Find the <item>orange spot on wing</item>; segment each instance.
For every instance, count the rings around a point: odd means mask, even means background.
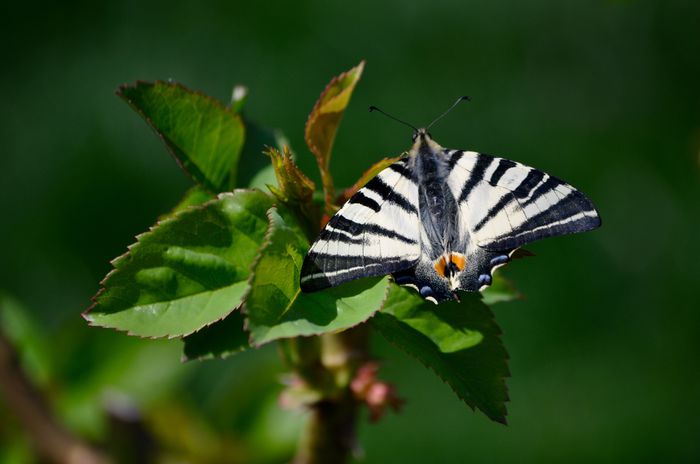
[[[444,256],[441,256],[439,260],[438,260],[434,263],[434,267],[436,271],[440,276],[445,277],[446,277],[446,270],[447,264],[446,260]]]
[[[450,261],[455,264],[457,268],[461,271],[466,267],[466,257],[463,255],[459,253],[451,253],[450,257]]]

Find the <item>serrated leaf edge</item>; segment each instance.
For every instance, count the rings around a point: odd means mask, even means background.
[[[309,134],[311,125],[318,117],[318,111],[322,104],[322,100],[329,90],[330,88],[343,79],[349,74],[358,69],[361,77],[365,64],[365,60],[361,60],[359,64],[344,72],[332,78],[321,93],[319,97],[316,101],[309,115],[305,124],[304,137],[307,144],[310,150],[319,163],[319,167],[322,167],[318,147],[310,142]],[[327,169],[327,166],[323,166],[324,169]]]
[[[511,374],[509,366],[510,355],[503,344],[505,354],[506,374],[499,378],[499,382],[503,386],[505,395],[504,402],[505,411],[502,417],[493,417],[481,408],[477,406],[469,404],[467,398],[455,389],[446,378],[441,375],[434,367],[417,356],[401,347],[394,339],[386,335],[384,331],[380,330],[375,327],[374,330],[380,333],[384,339],[388,341],[394,346],[411,357],[415,359],[421,364],[433,372],[445,384],[454,392],[457,397],[473,411],[479,409],[488,418],[504,425],[508,425],[507,420],[508,412],[506,404],[510,402],[509,390],[506,379],[511,378]],[[495,334],[503,345],[502,338],[503,332],[500,327],[496,322],[494,316],[489,319],[497,328],[498,332]],[[393,317],[398,320],[395,316],[387,314],[388,317]],[[426,337],[422,333],[421,336]],[[434,344],[432,340],[429,341]]]
[[[258,189],[236,189],[230,192],[224,192],[217,194],[215,198],[199,205],[192,205],[162,220],[158,220],[146,231],[135,236],[135,241],[127,246],[127,251],[109,261],[112,268],[99,282],[99,291],[90,298],[91,305],[81,313],[81,317],[92,327],[97,327],[114,330],[127,335],[142,339],[181,339],[212,325],[224,319],[236,310],[241,308],[243,303],[237,305],[220,318],[210,322],[197,329],[187,333],[175,335],[153,336],[146,336],[134,333],[129,330],[97,324],[93,321],[89,313],[98,305],[97,299],[107,290],[104,284],[111,275],[118,271],[114,264],[126,257],[130,254],[133,247],[140,243],[141,238],[151,232],[156,228],[178,219],[181,214],[189,213],[194,210],[203,209],[212,203],[227,197],[233,197],[235,194],[243,192],[259,192],[266,196],[270,195]],[[243,295],[242,303],[248,294],[247,290]],[[258,250],[259,252],[262,247],[262,243]]]
[[[235,355],[246,350],[248,348],[244,347],[234,350],[228,350],[219,355],[208,353],[204,355],[190,358],[185,355],[184,350],[184,346],[183,348],[183,352],[180,358],[180,363],[195,362],[201,362],[215,359],[219,359],[223,360]],[[228,314],[220,320],[214,322],[220,322],[231,314],[237,309],[240,310],[243,304],[241,304]],[[194,332],[195,333],[204,328],[203,327]],[[185,341],[183,336],[183,345]],[[208,325],[215,324],[213,323]]]
[[[276,339],[258,343],[252,338],[252,334],[249,325],[249,312],[247,306],[248,297],[252,288],[252,279],[254,276],[254,270],[262,257],[266,247],[270,245],[271,241],[271,236],[273,232],[273,225],[271,216],[272,210],[278,208],[274,204],[267,212],[269,222],[269,226],[261,246],[258,254],[251,267],[247,290],[242,299],[241,310],[246,317],[244,319],[244,330],[249,332],[249,346],[259,348],[264,345],[282,339],[301,337],[312,337],[321,335],[319,334],[300,334],[293,337],[280,337]],[[387,283],[382,301],[380,303],[378,308],[374,311],[364,320],[340,330],[328,331],[335,333],[351,329],[369,321],[374,315],[384,307],[388,298],[391,286],[391,282],[387,280]],[[295,294],[294,300],[290,302],[290,305],[294,303],[302,290],[299,289]]]
[[[246,127],[245,122],[240,113],[216,99],[200,91],[193,90],[181,83],[176,81],[166,80],[156,80],[152,81],[142,80],[137,80],[134,84],[124,83],[119,85],[115,93],[118,97],[122,99],[138,114],[145,120],[150,128],[154,131],[156,135],[163,143],[167,150],[185,174],[192,179],[195,184],[200,186],[210,193],[219,194],[213,186],[200,183],[191,172],[187,169],[166,140],[164,134],[160,132],[150,117],[149,117],[125,95],[124,90],[128,88],[137,88],[144,85],[153,86],[160,84],[174,87],[178,87],[192,94],[210,101],[227,113],[231,114],[240,122],[243,129],[243,139],[241,147],[245,144]]]

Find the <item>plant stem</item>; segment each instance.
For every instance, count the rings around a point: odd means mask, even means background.
[[[344,463],[348,461],[355,444],[355,430],[357,418],[357,405],[355,400],[350,396],[342,399],[327,400],[321,401],[311,406],[311,415],[302,436],[294,463],[299,464]]]
[[[294,342],[308,345],[314,343],[317,349],[306,351],[302,366],[295,367],[298,374],[311,386],[325,393],[321,399],[310,406],[310,418],[302,435],[294,462],[296,464],[344,463],[348,461],[356,444],[356,427],[360,404],[351,391],[350,384],[359,366],[368,360],[368,329],[365,324],[336,334],[325,334],[320,337],[309,339],[299,338]],[[316,365],[317,371],[312,373],[309,368]]]

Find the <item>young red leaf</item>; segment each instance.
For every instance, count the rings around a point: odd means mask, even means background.
[[[321,174],[326,203],[326,213],[333,212],[334,188],[329,168],[332,146],[341,120],[356,85],[362,73],[364,66],[364,60],[359,65],[333,78],[322,93],[311,112],[306,123],[305,134],[306,143],[316,158]]]

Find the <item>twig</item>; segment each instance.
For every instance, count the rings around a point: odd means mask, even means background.
[[[18,358],[13,346],[4,334],[0,331],[0,390],[8,409],[14,413],[29,434],[39,455],[50,462],[62,464],[107,464],[111,461],[100,452],[73,435],[60,424],[54,417],[44,399],[37,389],[26,376],[19,363]]]
[[[321,335],[319,342],[301,338],[296,341],[318,347],[314,350],[304,350],[304,366],[296,369],[306,382],[319,382],[315,386],[326,393],[324,397],[309,407],[311,415],[301,438],[294,464],[311,464],[334,463],[340,464],[348,462],[356,446],[356,428],[360,402],[354,395],[350,387],[350,381],[355,375],[359,366],[369,359],[368,342],[368,329],[365,324],[339,333]],[[316,372],[310,372],[310,366],[316,366]],[[333,384],[333,388],[328,388],[329,379]]]

